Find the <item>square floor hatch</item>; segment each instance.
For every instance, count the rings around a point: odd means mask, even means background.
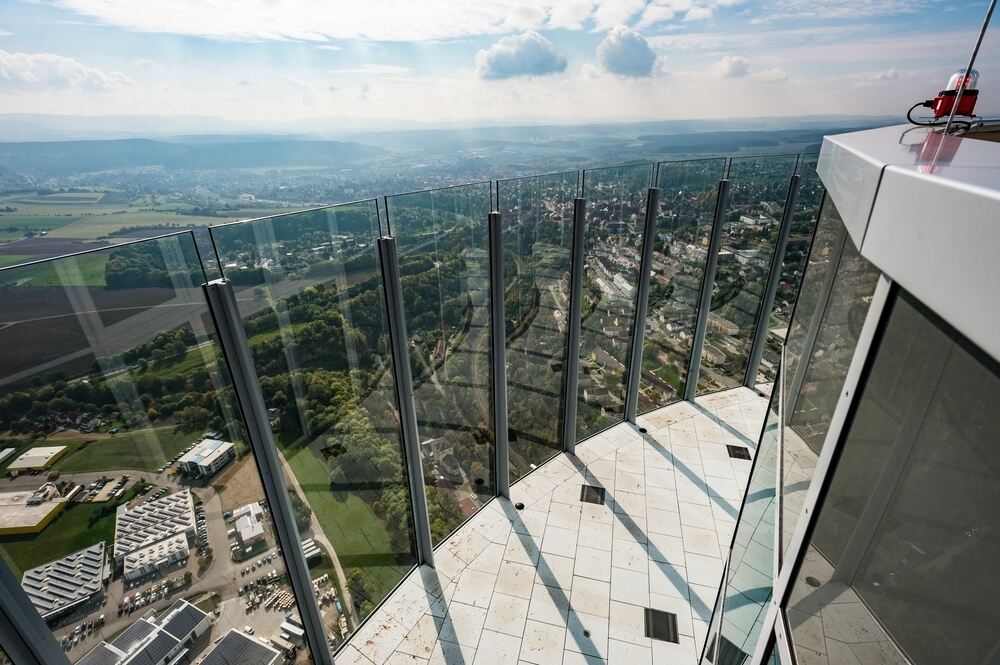
[[[679,643],[677,620],[676,614],[660,610],[656,610],[651,608],[645,608],[645,634],[648,638],[677,643]]]
[[[751,459],[750,451],[743,447],[739,446],[727,445],[728,453],[731,458],[747,460]]]
[[[606,492],[605,488],[583,484],[581,490],[581,501],[591,503],[604,505],[605,501],[605,496]]]

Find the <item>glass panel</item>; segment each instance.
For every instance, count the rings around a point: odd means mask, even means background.
[[[1000,449],[995,444],[1000,425],[1000,367],[905,293],[896,300],[843,442],[840,456],[793,590],[788,615],[798,661],[876,663],[986,663],[995,661],[1000,627],[1000,579],[994,574],[1000,555],[1000,515],[997,511],[997,470],[1000,466]]]
[[[798,522],[802,506],[835,408],[880,274],[879,270],[860,256],[851,239],[846,238],[809,360],[797,401],[789,416],[791,424],[785,427],[783,455],[783,527],[786,546]],[[836,215],[836,209],[832,205],[827,209],[831,215]]]
[[[162,662],[165,650],[179,650],[192,638],[191,657],[207,652],[218,638],[247,626],[260,638],[279,637],[285,612],[297,613],[274,534],[255,459],[247,443],[201,287],[204,279],[190,232],[0,271],[4,291],[0,330],[0,436],[4,470],[10,478],[0,493],[0,552],[73,662],[91,652],[94,663],[115,649],[143,652],[132,661]]]
[[[656,230],[643,352],[643,362],[638,409],[640,413],[659,408],[683,397],[700,292],[707,262],[707,252],[716,205],[719,180],[724,176],[725,158],[716,159],[661,163],[658,168],[659,203],[656,220]]]
[[[440,542],[494,494],[489,295],[488,220],[492,190],[489,182],[387,197],[388,219],[392,234],[396,237],[414,388],[414,401],[420,434],[433,543]]]
[[[733,158],[729,171],[730,190],[708,323],[698,382],[698,395],[742,385],[761,303],[791,177],[796,167],[797,155]]]
[[[774,302],[768,325],[768,335],[755,382],[769,384],[773,382],[779,362],[782,342],[788,331],[789,321],[797,300],[813,237],[824,187],[816,172],[817,155],[806,155],[801,170],[798,192],[792,214],[792,224],[789,234]]]
[[[561,450],[560,436],[565,405],[564,388],[567,347],[570,278],[571,274],[574,200],[577,192],[578,172],[502,181],[498,183],[499,209],[502,221],[505,264],[508,414],[511,482],[516,480]]]
[[[721,633],[723,649],[728,657],[720,662],[733,663],[748,661],[755,648],[771,598],[773,582],[776,505],[775,496],[780,418],[777,409],[777,392],[772,395],[765,426],[759,443],[756,461],[749,482],[728,565],[728,581],[725,591]]]
[[[399,432],[376,247],[371,241],[377,224],[375,201],[365,202],[215,227],[211,231],[226,277],[234,283],[241,316],[296,509],[303,538],[311,538],[334,558],[313,559],[313,578],[326,576],[342,601],[346,590],[347,627],[350,632],[381,601],[415,562],[409,494]],[[323,613],[335,636],[342,633],[335,604],[323,604]]]
[[[587,200],[583,286],[577,430],[578,441],[624,420],[624,403],[633,324],[646,202],[652,175],[653,164],[634,165],[586,171],[584,175],[584,195]]]

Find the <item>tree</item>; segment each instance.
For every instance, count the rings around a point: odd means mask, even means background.
[[[192,431],[204,428],[208,423],[212,416],[211,412],[204,408],[199,406],[189,406],[182,409],[175,414],[178,428],[184,431]]]

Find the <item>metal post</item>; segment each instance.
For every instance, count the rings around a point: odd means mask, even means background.
[[[707,254],[707,261],[699,301],[699,306],[686,379],[684,399],[692,402],[697,394],[697,385],[708,320],[711,309],[711,299],[714,286],[722,233],[723,218],[727,203],[730,181],[727,177],[719,182],[711,236]]]
[[[755,385],[760,361],[767,341],[769,324],[779,282],[793,218],[793,213],[801,177],[797,174],[791,177],[774,250],[772,254],[768,278],[755,325],[754,335],[743,385],[751,388]]]
[[[838,270],[840,261],[848,240],[846,228],[841,224],[838,228],[839,237],[829,258],[829,265],[819,292],[817,302],[808,326],[805,337],[796,362],[795,371],[790,380],[789,387],[785,395],[785,412],[782,416],[784,424],[789,424],[796,405],[799,393],[805,377],[805,373],[814,349],[822,320],[826,310]],[[790,324],[794,322],[794,312]],[[803,275],[803,286],[806,275]],[[816,242],[816,235],[812,243]]]
[[[20,583],[4,561],[0,561],[0,645],[12,662],[18,665],[69,665],[69,661],[23,589]]]
[[[632,332],[632,338],[625,407],[625,417],[627,422],[635,424],[637,413],[637,406],[641,377],[644,337],[648,307],[648,300],[652,267],[652,257],[655,238],[655,226],[658,204],[659,189],[651,187],[648,192],[645,215],[634,322]]]
[[[488,217],[489,248],[490,254],[490,281],[492,368],[494,449],[494,470],[496,495],[509,498],[509,459],[507,381],[504,270],[501,216],[499,212],[491,212]]]
[[[218,336],[219,344],[232,378],[234,392],[242,414],[251,450],[256,460],[265,498],[268,503],[278,543],[282,551],[289,579],[303,623],[306,639],[314,660],[322,665],[333,665],[322,617],[314,592],[309,570],[301,546],[301,542],[281,464],[271,430],[263,397],[231,283],[224,278],[206,283],[203,287]]]
[[[416,413],[413,398],[414,392],[408,348],[408,336],[406,331],[395,239],[389,236],[377,239],[379,260],[386,306],[395,386],[413,515],[418,564],[433,566],[432,543],[425,489]]]
[[[566,401],[563,422],[563,451],[570,454],[575,454],[579,375],[579,363],[583,290],[584,253],[586,212],[586,199],[577,197],[574,201],[572,252],[571,257],[570,296],[568,320],[567,358],[564,397]]]

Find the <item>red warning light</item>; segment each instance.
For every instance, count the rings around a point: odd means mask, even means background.
[[[933,101],[932,109],[935,119],[951,114],[955,101],[958,97],[958,91],[963,90],[955,115],[972,117],[978,97],[978,81],[979,75],[975,69],[968,73],[964,67],[955,72],[949,79],[946,89],[941,91]]]

